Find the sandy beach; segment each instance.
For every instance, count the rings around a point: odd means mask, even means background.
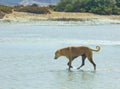
[[[120,20],[120,15],[98,15],[90,13],[77,13],[63,12],[57,12],[51,11],[51,14],[35,14],[23,12],[18,12],[14,11],[10,14],[6,14],[3,18],[2,20],[8,20],[12,21],[10,20],[15,21],[19,21],[23,20],[21,21],[32,20],[64,20],[62,21],[66,20],[67,21],[72,20],[79,21],[84,20],[99,19],[109,19],[116,20]]]

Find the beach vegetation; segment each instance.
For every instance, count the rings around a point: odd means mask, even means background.
[[[0,5],[0,19],[4,17],[5,13],[6,14],[12,13],[12,7],[10,6]]]
[[[65,8],[65,11],[68,12],[69,12],[73,11],[73,5],[71,4],[67,4]]]
[[[120,0],[116,0],[116,4],[119,8],[120,6]]]
[[[12,7],[10,6],[0,5],[0,12],[10,14],[8,13],[12,13]]]
[[[18,6],[15,8],[13,9],[16,11],[21,12],[25,12],[39,14],[50,14],[49,8],[47,7],[41,7],[36,4],[32,4],[34,5],[22,6]]]
[[[120,0],[60,0],[60,1],[54,8],[55,11],[68,12],[88,12],[98,14],[105,15],[109,15],[113,14],[118,15],[120,14]]]

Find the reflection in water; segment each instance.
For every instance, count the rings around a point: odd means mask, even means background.
[[[96,71],[84,71],[82,70],[81,72],[82,80],[86,80],[85,81],[93,79],[95,76]]]
[[[78,89],[78,85],[81,89],[85,88],[83,89],[89,89],[90,86],[92,88],[91,84],[92,86],[94,82],[94,79],[96,72],[92,71],[82,71],[84,70],[76,71],[78,70],[71,71],[65,70],[67,71],[62,71],[56,72],[55,79],[56,84],[58,89]],[[87,87],[86,85],[87,83]]]

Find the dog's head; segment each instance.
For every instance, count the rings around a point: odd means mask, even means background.
[[[58,49],[55,53],[55,55],[54,59],[58,59],[61,55],[61,51],[59,50]]]

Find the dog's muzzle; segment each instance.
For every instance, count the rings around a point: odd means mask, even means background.
[[[59,58],[55,56],[54,59],[55,59]]]

